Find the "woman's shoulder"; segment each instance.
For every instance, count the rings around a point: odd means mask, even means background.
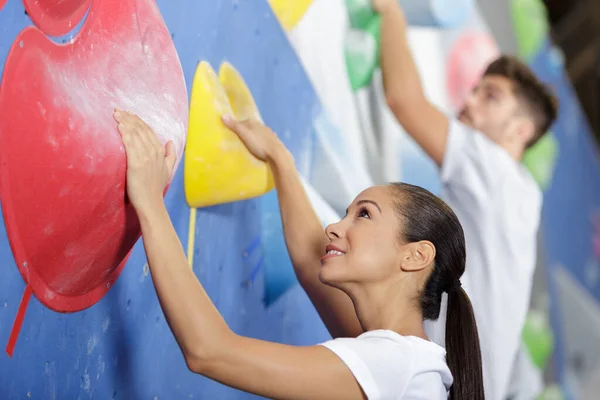
[[[353,372],[363,388],[376,387],[379,393],[393,391],[399,393],[412,392],[416,386],[431,385],[434,391],[436,386],[443,392],[449,388],[452,382],[452,378],[445,359],[446,352],[442,347],[430,341],[414,336],[404,336],[392,331],[384,330],[373,330],[365,333],[355,338],[338,338],[322,344],[341,358]]]
[[[359,340],[368,341],[376,343],[387,343],[391,345],[393,344],[398,346],[412,349],[415,352],[421,353],[425,352],[440,356],[445,358],[446,352],[444,348],[433,342],[416,336],[405,336],[391,330],[372,330],[374,331],[369,331],[362,334],[355,339]]]

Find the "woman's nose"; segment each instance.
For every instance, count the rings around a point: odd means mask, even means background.
[[[325,232],[329,239],[332,240],[336,238],[340,238],[341,237],[340,232],[340,222],[336,223],[334,223],[327,226],[325,230]]]

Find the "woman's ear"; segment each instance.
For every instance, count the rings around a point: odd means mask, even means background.
[[[436,252],[435,246],[429,241],[419,241],[421,242],[416,242],[406,245],[406,250],[402,257],[401,267],[403,271],[412,272],[423,270],[432,264],[435,258]]]

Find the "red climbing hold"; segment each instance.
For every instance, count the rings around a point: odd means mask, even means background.
[[[493,37],[485,32],[477,32],[467,31],[462,34],[452,46],[448,54],[446,79],[449,96],[453,107],[456,111],[461,109],[468,95],[478,81],[488,65],[492,61],[499,55],[499,50]]]
[[[125,195],[126,160],[123,145],[112,116],[114,106],[132,111],[147,121],[163,143],[173,139],[179,159],[183,153],[187,128],[188,98],[182,70],[175,47],[154,0],[104,0],[93,2],[88,18],[70,44],[57,45],[36,28],[28,27],[18,35],[6,60],[0,93],[0,192],[8,237],[20,272],[36,297],[47,307],[60,312],[74,312],[87,308],[99,301],[117,279],[133,246],[140,235],[139,222]]]
[[[81,21],[89,7],[92,0],[23,0],[24,5],[27,12],[35,25],[44,33],[49,36],[58,36],[66,34],[70,31]]]

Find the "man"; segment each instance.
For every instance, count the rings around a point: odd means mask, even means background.
[[[382,18],[381,45],[381,62],[384,88],[388,104],[398,121],[408,133],[438,165],[443,186],[442,198],[455,210],[465,231],[467,250],[467,265],[462,284],[473,302],[481,343],[486,399],[502,400],[506,397],[512,368],[520,343],[521,333],[528,307],[536,257],[536,235],[538,230],[542,200],[541,190],[520,162],[525,151],[539,140],[549,128],[557,114],[557,102],[549,91],[524,64],[514,58],[503,56],[490,65],[479,83],[469,96],[457,119],[447,117],[426,99],[407,41],[405,17],[396,0],[371,0]],[[439,320],[430,326],[429,333],[432,340],[443,345],[445,316],[443,312]]]

